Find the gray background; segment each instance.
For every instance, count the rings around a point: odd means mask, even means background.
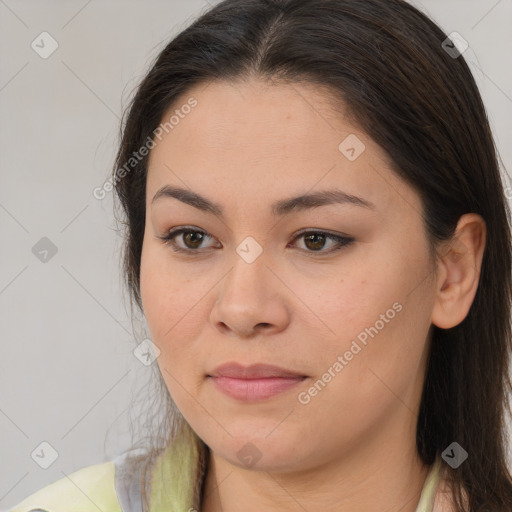
[[[0,317],[2,336],[0,367],[0,509],[8,508],[39,488],[85,466],[110,460],[131,446],[130,425],[140,413],[140,403],[144,401],[152,372],[131,353],[143,337],[132,333],[128,302],[120,281],[119,262],[120,237],[115,230],[111,194],[101,201],[93,198],[92,189],[102,185],[114,160],[120,115],[133,89],[165,42],[209,6],[206,0],[124,1],[48,1],[0,0],[0,46],[2,54],[0,73],[0,226],[1,230]],[[465,55],[478,81],[502,157],[506,184],[511,184],[505,170],[511,168],[512,98],[511,54],[512,44],[512,0],[427,0],[413,3],[428,13],[449,33],[456,30],[470,43]],[[49,32],[60,46],[51,56],[44,60],[30,46],[43,30]],[[41,468],[30,455],[45,440],[58,452],[58,457],[48,469]],[[32,252],[33,246],[45,236],[58,248],[56,254],[43,263]],[[41,463],[50,461],[51,452],[44,447],[33,457]]]

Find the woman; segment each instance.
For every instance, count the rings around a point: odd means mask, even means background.
[[[169,405],[164,446],[80,470],[31,496],[12,511],[98,509],[105,511],[258,511],[263,510],[441,512],[512,511],[512,479],[505,459],[506,437],[505,413],[509,391],[511,258],[509,215],[490,129],[478,90],[458,46],[431,21],[402,0],[225,0],[211,9],[167,45],[141,83],[129,109],[111,182],[126,216],[125,274],[134,301],[146,318]]]

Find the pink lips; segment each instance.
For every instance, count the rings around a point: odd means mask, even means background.
[[[257,364],[245,367],[237,363],[230,363],[219,366],[215,371],[208,375],[222,392],[231,397],[239,400],[251,402],[263,400],[285,391],[295,386],[304,380],[306,376],[273,365]]]

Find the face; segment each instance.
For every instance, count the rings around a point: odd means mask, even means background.
[[[326,93],[311,85],[277,85],[253,81],[245,83],[212,82],[191,88],[164,117],[165,122],[178,108],[180,120],[164,132],[150,154],[146,192],[146,219],[141,266],[141,295],[151,338],[161,352],[157,362],[170,393],[188,423],[218,457],[242,467],[252,455],[259,468],[278,471],[312,468],[376,445],[380,437],[415,437],[415,415],[421,395],[434,296],[433,271],[421,215],[420,195],[394,174],[384,152],[336,106]],[[296,376],[269,372],[251,380],[216,370],[225,363],[275,365]],[[170,187],[184,189],[187,195],[171,193]]]

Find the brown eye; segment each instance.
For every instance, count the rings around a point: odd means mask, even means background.
[[[199,247],[203,240],[204,234],[199,232],[191,231],[187,231],[189,232],[183,232],[183,236],[184,235],[182,239],[189,249],[190,248],[195,249]]]
[[[321,231],[310,231],[308,232],[304,232],[298,235],[294,240],[304,239],[304,244],[306,248],[306,252],[323,254],[327,254],[339,250],[355,241],[353,238],[325,232]],[[330,249],[326,250],[322,250],[328,241],[333,242]]]
[[[313,234],[308,235],[304,238],[305,242],[305,245],[310,249],[314,250],[318,250],[322,249],[325,244],[326,238],[323,234]]]
[[[174,230],[172,230],[163,237],[158,237],[173,248],[176,252],[193,253],[195,252],[200,253],[199,249],[202,249],[201,245],[206,240],[204,239],[212,238],[209,234],[203,231],[190,228],[181,228]],[[179,245],[175,239],[181,240],[182,245]]]

